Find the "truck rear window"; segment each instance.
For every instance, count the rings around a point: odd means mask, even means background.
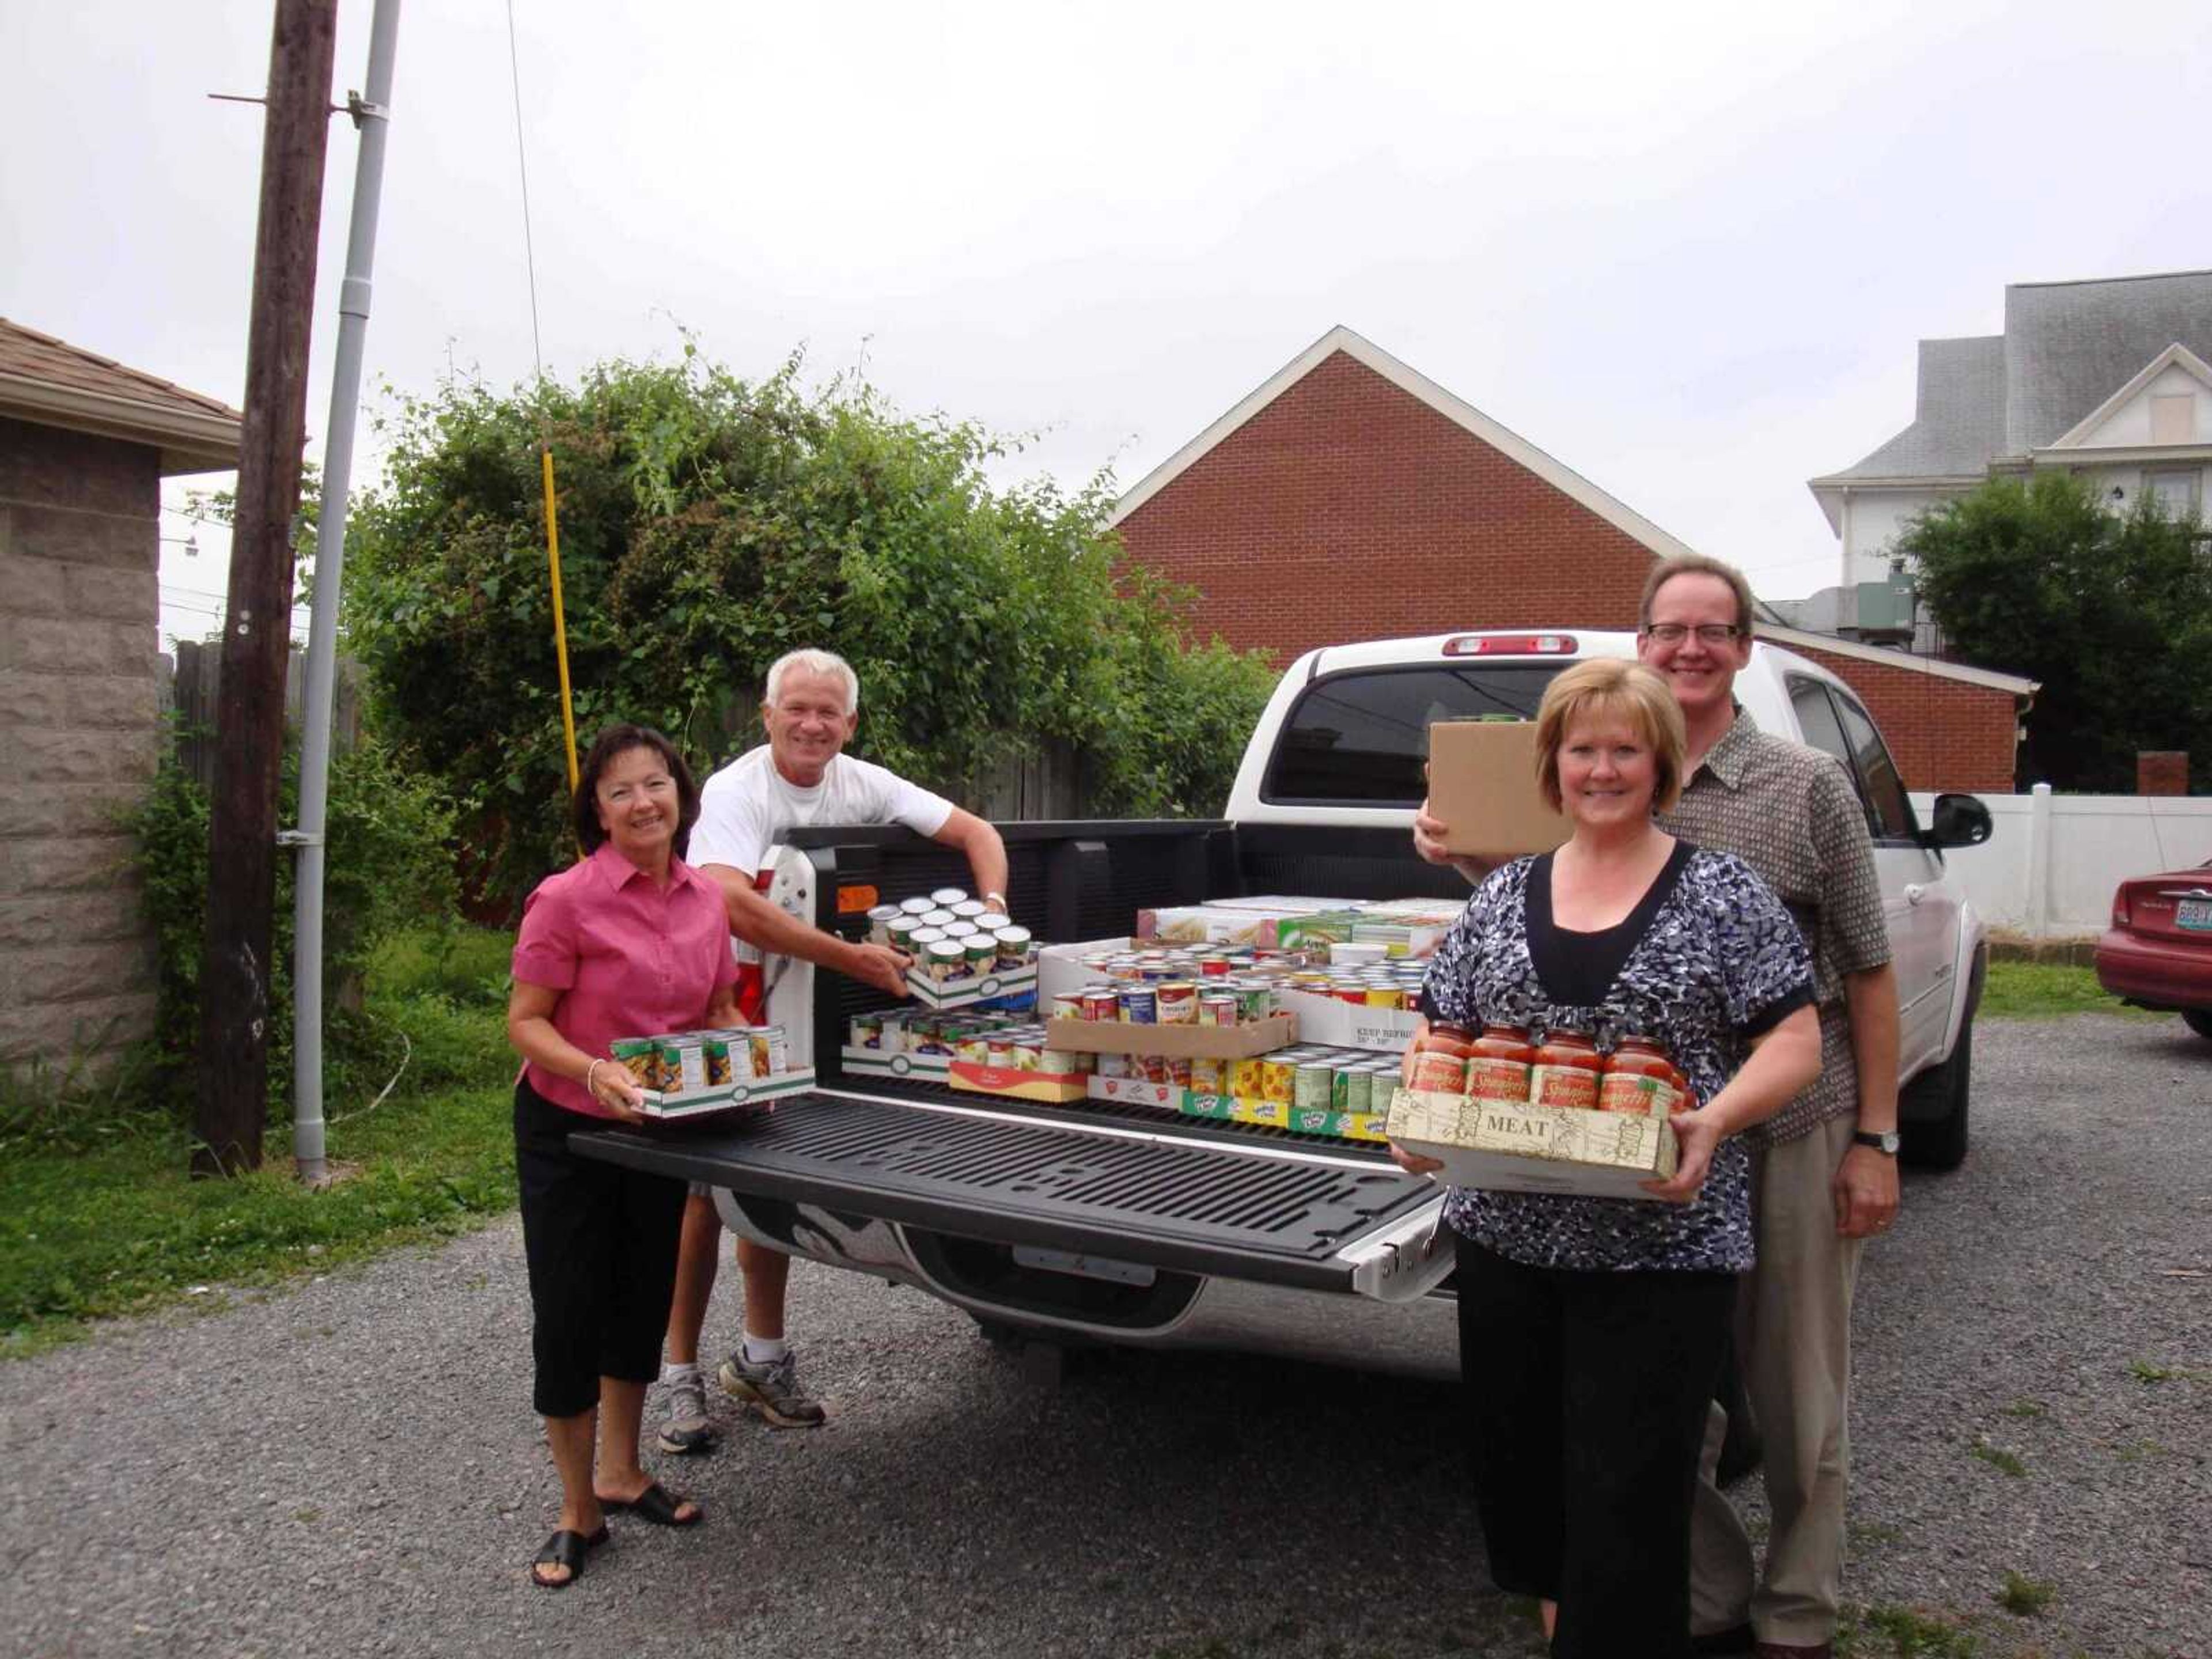
[[[1263,799],[1278,804],[1414,807],[1425,798],[1429,725],[1435,720],[1486,717],[1532,719],[1548,682],[1568,664],[1555,660],[1351,671],[1318,681],[1302,694],[1279,734],[1261,790]]]

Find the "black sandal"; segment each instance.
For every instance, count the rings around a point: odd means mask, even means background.
[[[688,1518],[678,1516],[679,1506],[691,1500],[671,1494],[656,1480],[631,1499],[601,1497],[599,1500],[603,1510],[634,1513],[649,1522],[664,1527],[684,1528],[697,1524],[703,1517],[703,1510],[696,1507]]]
[[[536,1587],[550,1590],[565,1589],[580,1578],[588,1551],[606,1540],[609,1533],[604,1522],[594,1533],[586,1535],[568,1528],[555,1531],[531,1564],[530,1579]],[[536,1571],[545,1565],[567,1568],[567,1577],[549,1580]]]

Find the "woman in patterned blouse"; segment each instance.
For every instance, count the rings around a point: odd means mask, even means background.
[[[1645,1183],[1649,1200],[1451,1189],[1444,1212],[1458,1235],[1458,1310],[1479,1507],[1492,1576],[1504,1590],[1540,1597],[1553,1655],[1662,1659],[1688,1654],[1689,1513],[1706,1407],[1721,1366],[1738,1274],[1753,1263],[1747,1151],[1735,1134],[1776,1112],[1818,1074],[1819,1040],[1806,948],[1786,910],[1741,860],[1675,841],[1651,820],[1680,791],[1684,743],[1680,712],[1665,683],[1635,663],[1601,659],[1570,668],[1549,686],[1538,714],[1538,787],[1574,828],[1558,852],[1503,866],[1482,884],[1431,964],[1424,1001],[1440,1021],[1594,1032],[1601,1048],[1632,1034],[1659,1042],[1692,1083],[1696,1105],[1672,1117],[1681,1154],[1673,1179]],[[1442,1166],[1394,1147],[1398,1163],[1419,1173]]]

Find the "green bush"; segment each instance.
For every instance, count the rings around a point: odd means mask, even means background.
[[[455,902],[452,806],[435,781],[400,768],[385,745],[367,738],[332,757],[329,782],[324,926],[325,1043],[326,1095],[356,1089],[402,1051],[395,1033],[360,1006],[364,975],[377,946],[403,928],[451,915]],[[125,821],[134,837],[145,911],[158,939],[159,1000],[149,1091],[157,1103],[181,1110],[191,1096],[200,1018],[198,991],[204,943],[210,826],[207,793],[172,754],[163,761],[144,801]],[[293,945],[295,860],[288,854],[277,860],[270,998],[270,1093],[272,1108],[291,1100]],[[297,754],[288,750],[280,793],[279,821],[296,818]]]
[[[379,726],[409,762],[443,781],[471,827],[485,892],[511,904],[568,855],[560,712],[538,445],[544,434],[556,455],[564,614],[579,744],[611,719],[639,720],[665,730],[704,768],[752,742],[763,676],[777,655],[806,644],[836,649],[855,663],[864,692],[856,751],[953,795],[997,763],[1062,741],[1079,750],[1097,812],[1151,814],[1218,811],[1274,674],[1261,658],[1190,642],[1189,593],[1124,565],[1103,479],[1070,496],[1046,482],[996,489],[984,471],[1004,447],[969,423],[898,416],[863,384],[802,392],[796,359],[754,384],[706,363],[689,348],[678,364],[601,363],[571,386],[550,383],[501,394],[465,381],[400,404],[387,424],[387,482],[356,503],[344,598],[350,650],[368,669]]]

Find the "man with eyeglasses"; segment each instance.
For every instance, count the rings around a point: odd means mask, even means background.
[[[1753,603],[1747,579],[1734,567],[1699,555],[1680,555],[1654,567],[1639,602],[1638,658],[1668,681],[1686,719],[1687,783],[1662,826],[1695,845],[1741,855],[1790,907],[1814,955],[1824,1066],[1816,1084],[1753,1134],[1758,1264],[1741,1287],[1738,1322],[1745,1385],[1763,1437],[1771,1522],[1763,1579],[1747,1530],[1713,1479],[1726,1418],[1714,1407],[1692,1524],[1692,1626],[1700,1654],[1754,1653],[1761,1659],[1824,1659],[1831,1654],[1840,1594],[1847,1484],[1850,1313],[1862,1241],[1888,1228],[1896,1212],[1898,1000],[1869,826],[1854,785],[1834,757],[1757,728],[1733,700],[1734,678],[1750,661]],[[1444,862],[1445,827],[1425,805],[1414,825],[1415,848],[1430,862]]]

